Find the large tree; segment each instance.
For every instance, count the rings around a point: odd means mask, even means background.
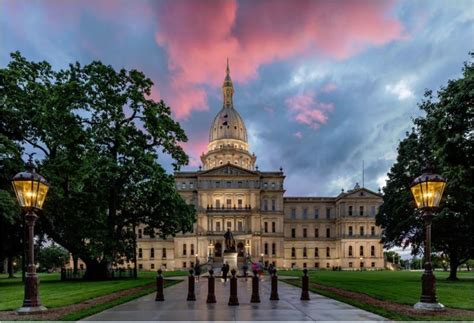
[[[167,173],[157,161],[159,152],[171,155],[175,170],[189,161],[179,143],[188,140],[180,125],[171,118],[170,108],[162,101],[156,102],[150,98],[152,81],[139,71],[117,70],[100,62],[93,62],[84,66],[76,63],[63,70],[54,71],[47,62],[29,62],[17,52],[12,54],[12,60],[5,69],[0,70],[0,111],[6,120],[0,132],[15,142],[33,147],[44,156],[37,160],[41,173],[52,183],[39,228],[86,263],[88,278],[104,278],[112,264],[132,258],[131,228],[138,223],[144,223],[149,232],[155,231],[164,236],[191,229],[195,212],[194,207],[185,203],[175,189],[172,176]],[[134,200],[144,211],[139,214],[126,208],[129,200]],[[153,198],[143,192],[142,185],[154,192]]]
[[[443,253],[449,257],[450,267],[450,280],[457,280],[457,268],[474,255],[473,233],[474,229],[474,203],[473,168],[474,146],[473,142],[474,128],[474,63],[471,61],[464,64],[462,77],[456,80],[450,80],[446,86],[441,88],[435,97],[431,91],[426,91],[424,100],[418,106],[424,111],[424,115],[415,119],[413,129],[399,145],[397,160],[388,174],[387,184],[384,188],[383,204],[376,218],[377,222],[384,229],[382,240],[387,247],[400,246],[405,247],[412,246],[414,254],[420,252],[424,242],[423,220],[410,192],[410,184],[420,173],[425,164],[430,163],[447,181],[444,197],[433,220],[432,231],[432,245],[434,251]]]

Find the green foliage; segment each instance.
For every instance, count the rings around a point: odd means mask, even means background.
[[[399,254],[397,252],[393,251],[384,251],[384,259],[385,259],[390,262],[395,263],[400,262],[401,258]]]
[[[473,135],[474,131],[474,62],[468,62],[464,65],[462,77],[456,80],[450,80],[446,87],[442,87],[435,98],[431,91],[427,91],[424,99],[418,107],[427,114],[414,120],[414,128],[399,145],[397,160],[388,174],[387,184],[384,188],[384,200],[376,219],[377,223],[384,229],[382,240],[386,247],[400,246],[404,247],[411,246],[415,254],[420,252],[424,240],[423,221],[419,211],[415,207],[414,201],[409,188],[412,180],[421,174],[421,170],[428,160],[437,172],[447,179],[447,184],[441,205],[433,220],[432,231],[432,245],[434,251],[444,253],[449,257],[451,272],[450,279],[456,279],[457,267],[474,255],[474,227],[474,202],[473,169],[472,162],[474,155]]]
[[[60,246],[55,244],[45,247],[41,247],[36,259],[40,266],[40,270],[44,271],[63,267],[69,260],[69,252],[65,249]]]
[[[21,147],[30,145],[43,156],[37,162],[41,174],[47,178],[51,185],[38,229],[50,237],[86,262],[89,274],[103,278],[107,269],[113,262],[132,258],[133,225],[142,222],[147,224],[146,231],[155,231],[164,236],[191,229],[195,212],[194,208],[186,204],[175,189],[173,179],[157,161],[159,153],[169,154],[174,161],[174,169],[187,164],[188,158],[179,144],[188,140],[179,124],[172,119],[170,109],[163,101],[156,102],[149,98],[153,83],[140,71],[116,70],[97,61],[81,67],[79,63],[72,64],[65,70],[54,71],[47,62],[29,62],[17,52],[12,54],[12,60],[5,69],[0,69],[0,91],[2,120],[0,124],[0,134]]]

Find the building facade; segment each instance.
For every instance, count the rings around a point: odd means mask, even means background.
[[[261,261],[285,268],[327,268],[340,267],[344,269],[380,269],[384,267],[383,247],[380,242],[381,230],[375,223],[375,215],[382,201],[380,194],[358,186],[335,197],[285,197],[284,181],[285,175],[282,168],[276,171],[260,171],[255,165],[257,157],[250,153],[245,123],[233,105],[234,90],[228,66],[222,88],[223,106],[214,119],[210,128],[208,150],[201,155],[202,166],[196,171],[175,173],[176,188],[187,202],[194,204],[197,210],[197,219],[192,232],[183,233],[167,239],[151,238],[143,234],[143,228],[138,228],[137,252],[139,269],[154,270],[160,267],[171,269],[192,267],[198,257],[201,263],[212,261],[216,267],[223,263],[224,231],[231,230],[235,239],[239,263],[243,263],[247,256],[253,261]]]

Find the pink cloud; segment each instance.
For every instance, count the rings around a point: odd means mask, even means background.
[[[260,65],[299,56],[323,55],[337,59],[344,59],[356,54],[371,46],[381,46],[391,41],[404,38],[401,23],[389,13],[393,6],[393,2],[381,1],[322,1],[302,0],[298,1],[276,0],[271,2],[257,1],[238,3],[234,0],[222,1],[170,1],[162,3],[157,11],[157,31],[155,37],[157,43],[167,51],[169,68],[172,73],[172,83],[168,101],[172,100],[177,90],[185,88],[196,91],[190,97],[171,103],[177,118],[186,118],[194,110],[203,110],[208,109],[206,101],[200,93],[204,86],[219,87],[223,79],[226,56],[230,58],[232,78],[238,82],[245,82],[257,76]]]
[[[320,125],[326,123],[328,119],[327,113],[332,110],[335,106],[331,103],[316,102],[315,96],[313,92],[308,92],[291,97],[286,99],[285,102],[292,114],[293,119],[297,122],[303,124],[307,125],[312,128],[315,129],[319,128]]]
[[[327,93],[329,93],[335,91],[337,88],[336,84],[331,82],[326,84],[325,84],[323,88],[322,87],[322,92]]]
[[[181,145],[184,150],[189,156],[189,166],[193,167],[197,167],[201,165],[200,157],[202,153],[207,152],[208,140],[208,132],[202,132],[195,134],[189,138],[189,141],[185,143],[181,143]]]
[[[294,136],[299,139],[302,139],[303,135],[301,131],[296,131],[298,132],[293,133]]]

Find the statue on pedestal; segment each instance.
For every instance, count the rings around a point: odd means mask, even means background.
[[[235,252],[235,241],[231,232],[229,228],[228,228],[226,233],[224,234],[225,242],[225,251]]]

